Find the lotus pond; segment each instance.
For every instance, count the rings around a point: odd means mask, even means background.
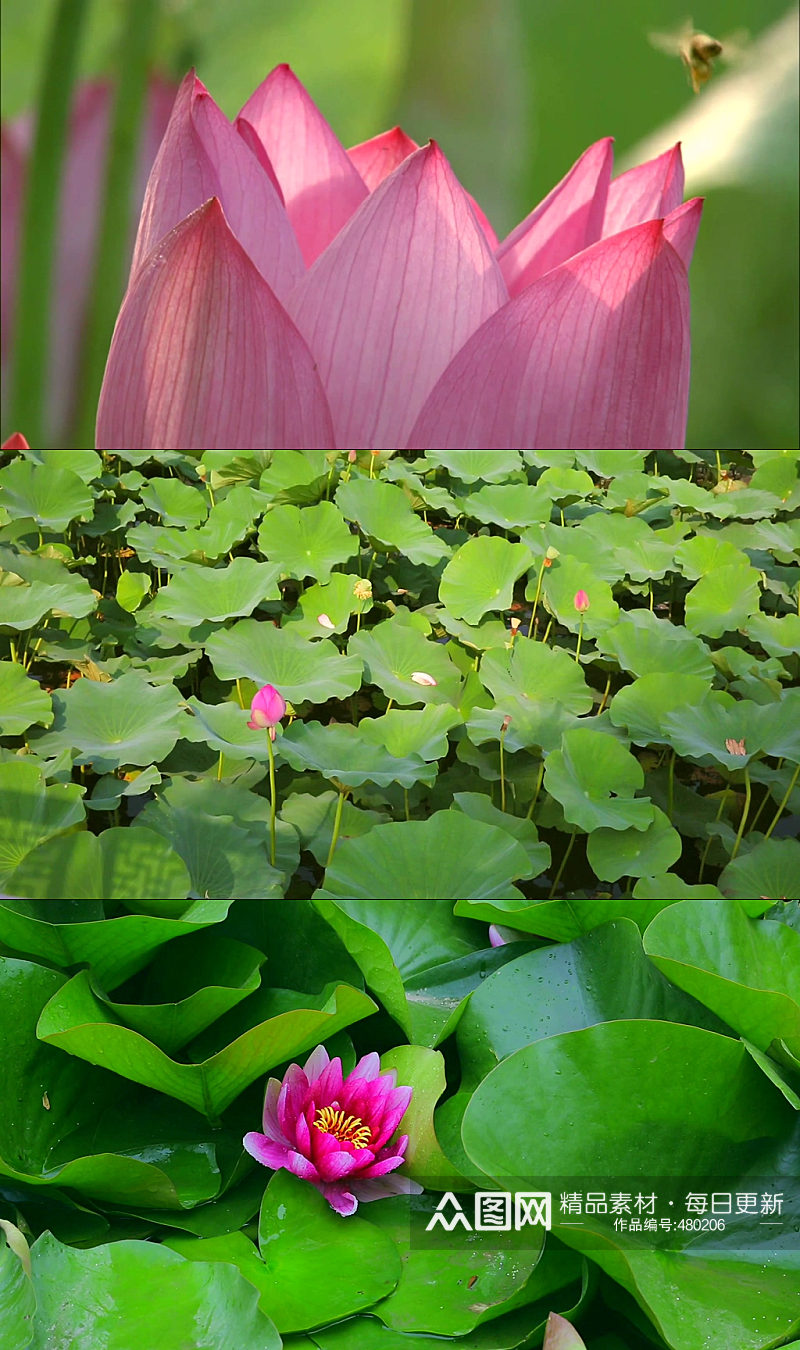
[[[4,1067],[0,1129],[0,1321],[12,1350],[77,1343],[114,1350],[383,1350],[500,1350],[541,1346],[549,1312],[560,1313],[597,1350],[770,1350],[799,1335],[800,1011],[800,688],[798,455],[783,451],[712,457],[631,452],[282,452],[22,452],[0,467],[0,891],[0,966]],[[311,1175],[332,1137],[357,1207]],[[382,1169],[383,1194],[369,1193],[369,1144]]]

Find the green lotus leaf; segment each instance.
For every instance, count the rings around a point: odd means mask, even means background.
[[[470,494],[460,503],[464,512],[473,518],[488,524],[495,524],[518,535],[525,527],[550,521],[552,506],[551,497],[542,489],[524,484],[500,485],[483,486],[479,491]]]
[[[281,806],[280,818],[292,825],[299,835],[302,848],[311,852],[320,865],[324,866],[329,855],[339,798],[339,794],[333,790],[316,795],[308,793],[293,792]],[[376,825],[386,823],[389,818],[386,814],[355,807],[349,800],[343,804],[340,826],[341,838],[357,837],[366,833]]]
[[[96,989],[92,990],[109,1008],[114,1018],[171,1054],[185,1045],[258,988],[260,983],[259,967],[265,960],[263,953],[245,944],[201,930],[162,947],[151,962],[143,979],[137,985],[137,1001],[132,1003],[124,988],[113,999]]]
[[[42,617],[50,612],[82,619],[96,607],[97,599],[88,583],[82,576],[70,573],[62,563],[53,558],[44,558],[0,548],[0,625],[26,631],[36,625]]]
[[[115,596],[117,602],[126,612],[133,613],[138,609],[150,591],[152,584],[152,579],[149,573],[129,570],[122,572],[117,584]]]
[[[779,839],[772,838],[758,843],[746,853],[736,858],[726,866],[719,879],[719,886],[723,895],[748,900],[757,896],[774,900],[793,898],[797,893],[800,870],[800,843],[793,838]]]
[[[112,826],[98,836],[85,831],[49,839],[30,850],[6,881],[17,896],[34,900],[68,900],[75,897],[91,899],[187,898],[191,880],[184,863],[167,841],[148,832]]]
[[[426,464],[439,467],[443,467],[454,477],[464,482],[472,482],[480,480],[489,483],[501,482],[522,468],[518,450],[431,450],[426,451]]]
[[[762,646],[769,655],[780,656],[796,654],[800,648],[800,616],[789,614],[780,617],[758,613],[749,618],[743,628],[745,635]]]
[[[361,685],[362,663],[355,655],[341,656],[331,644],[312,643],[288,628],[276,629],[272,623],[245,618],[226,630],[211,635],[206,644],[206,652],[219,678],[224,680],[248,677],[260,685],[273,684],[286,699],[296,703],[306,700],[321,703],[330,698],[345,698]]]
[[[677,874],[670,872],[663,872],[641,878],[634,888],[632,893],[635,898],[652,899],[663,897],[670,900],[689,898],[722,898],[722,893],[715,885],[694,885],[687,883]]]
[[[58,690],[53,693],[54,724],[51,730],[37,737],[36,748],[39,753],[52,754],[66,747],[74,748],[76,763],[91,764],[98,773],[106,773],[125,765],[149,765],[163,759],[175,745],[181,733],[181,694],[172,684],[155,686],[134,671],[130,671],[107,683],[81,679],[68,690]]]
[[[47,726],[52,722],[53,716],[51,700],[49,694],[41,688],[38,682],[29,676],[21,665],[15,662],[1,661],[0,666],[0,735],[17,736],[36,723]]]
[[[215,562],[226,554],[249,533],[256,517],[263,508],[266,500],[250,486],[236,484],[224,498],[212,507],[204,524],[192,529],[180,527],[154,526],[143,522],[127,531],[127,540],[142,561],[173,570],[175,560],[186,559],[204,563]]]
[[[741,567],[749,569],[750,561],[746,553],[732,544],[723,536],[717,533],[708,533],[696,535],[682,542],[675,551],[675,562],[687,578],[695,580],[712,573],[722,567]]]
[[[325,501],[302,509],[292,505],[276,506],[268,512],[261,524],[258,535],[258,546],[264,556],[273,561],[280,575],[301,578],[311,576],[326,584],[329,580],[334,566],[345,563],[358,552],[358,539],[349,529],[341,513],[333,503]]]
[[[693,1026],[656,1020],[612,1021],[538,1040],[504,1059],[481,1083],[463,1114],[462,1136],[469,1159],[502,1185],[503,1178],[580,1178],[584,1190],[592,1178],[639,1178],[648,1191],[673,1189],[680,1199],[690,1189],[714,1191],[714,1178],[742,1175],[740,1190],[752,1189],[746,1175],[754,1163],[754,1141],[787,1138],[795,1115],[778,1090],[770,1087],[740,1041]],[[555,1218],[552,1231],[569,1245],[586,1251],[612,1278],[633,1293],[673,1350],[696,1350],[698,1325],[704,1326],[707,1350],[727,1350],[733,1345],[763,1350],[789,1335],[797,1312],[791,1273],[797,1264],[791,1252],[771,1251],[767,1262],[752,1232],[740,1238],[715,1235],[719,1250],[709,1250],[692,1235],[676,1237],[680,1250],[659,1250],[618,1237],[608,1216],[594,1216],[576,1229]],[[580,1130],[564,1129],[568,1120],[580,1120]],[[686,1099],[692,1102],[691,1122],[687,1124]],[[663,1184],[653,1187],[654,1171]]]
[[[424,760],[442,759],[447,753],[449,746],[447,732],[462,721],[459,712],[447,704],[427,704],[422,710],[393,710],[380,717],[363,719],[359,725],[359,732],[363,738],[376,745],[385,747],[389,754],[401,759],[409,755],[417,755]]]
[[[529,862],[523,847],[509,835],[495,827],[469,819],[458,811],[438,811],[426,821],[394,822],[376,827],[362,838],[340,842],[316,897],[344,896],[382,898],[445,897],[518,895],[511,878],[529,875]]]
[[[248,758],[268,763],[269,755],[264,731],[248,728],[249,713],[235,702],[230,701],[214,704],[206,704],[191,696],[185,703],[194,715],[181,730],[185,740],[208,745],[215,753],[225,755],[236,761]]]
[[[549,845],[539,840],[536,828],[530,820],[510,815],[501,811],[491,803],[490,799],[484,794],[469,792],[455,792],[453,799],[455,807],[470,818],[500,828],[517,839],[527,853],[531,869],[529,876],[537,876],[549,867],[551,859],[551,851]]]
[[[642,469],[646,451],[634,449],[622,449],[618,450],[578,450],[574,452],[576,462],[585,469],[603,478],[616,478],[623,474],[637,472]]]
[[[480,681],[494,696],[496,707],[489,710],[475,709],[467,724],[468,732],[478,745],[488,738],[485,714],[489,714],[496,739],[504,716],[509,715],[512,719],[506,734],[506,743],[511,751],[525,745],[541,745],[546,751],[558,747],[563,730],[572,726],[575,717],[589,711],[592,706],[592,695],[586,684],[581,667],[564,650],[518,636],[511,650],[491,650],[483,657],[479,672]]]
[[[489,610],[505,610],[511,607],[515,582],[532,564],[531,552],[523,543],[513,544],[499,536],[484,535],[468,540],[457,550],[443,571],[439,585],[440,602],[455,616],[475,625]]]
[[[377,550],[399,550],[412,563],[433,566],[449,554],[449,548],[414,512],[406,495],[401,488],[377,479],[370,480],[363,478],[340,483],[336,493],[336,503],[345,519],[355,522]]]
[[[564,553],[573,556],[573,544],[580,535],[594,543],[599,552],[612,554],[620,576],[627,576],[636,582],[663,577],[674,565],[674,543],[660,537],[660,532],[653,530],[641,517],[605,512],[595,513],[582,521],[580,531],[569,530],[569,539],[564,539]]]
[[[38,764],[17,759],[0,765],[0,884],[5,885],[7,878],[29,852],[44,841],[81,823],[86,818],[82,799],[85,789],[78,785],[57,783],[46,787],[43,771]]]
[[[631,919],[643,932],[661,909],[672,902],[671,900],[618,898],[582,900],[579,905],[567,900],[529,900],[523,897],[510,899],[494,899],[490,902],[479,900],[461,900],[455,907],[455,913],[492,923],[510,926],[525,933],[559,942],[567,942],[612,920]]]
[[[353,613],[367,613],[372,606],[372,600],[359,600],[353,589],[359,578],[349,573],[333,572],[328,582],[308,587],[298,598],[297,606],[283,619],[283,627],[305,638],[329,638],[333,632],[342,633],[347,629]]]
[[[276,867],[268,862],[268,827],[264,822],[269,809],[266,800],[242,789],[247,800],[248,819],[238,814],[236,786],[220,782],[192,783],[177,778],[156,800],[150,801],[136,817],[133,829],[143,828],[162,836],[188,868],[192,895],[255,899],[275,897],[283,894],[285,877],[293,872],[297,864],[296,836],[286,824],[276,835]]]
[[[566,820],[588,832],[603,827],[617,831],[646,829],[654,819],[654,809],[649,799],[634,799],[634,793],[643,787],[644,775],[640,762],[622,745],[608,736],[583,727],[564,732],[561,749],[550,753],[545,762],[545,789],[562,805]]]
[[[183,562],[168,584],[160,590],[157,597],[142,615],[142,621],[146,624],[149,613],[168,616],[188,625],[195,625],[206,621],[221,622],[228,618],[250,614],[255,607],[266,601],[281,599],[277,580],[283,570],[280,566],[261,564],[250,558],[236,557],[229,565],[219,568],[202,567]]]
[[[57,966],[69,966],[84,963],[90,967],[94,978],[106,989],[112,989],[140,969],[163,943],[223,920],[231,903],[230,899],[198,899],[187,905],[179,920],[128,914],[105,920],[101,903],[94,899],[77,901],[54,900],[47,903],[45,919],[43,904],[35,899],[7,899],[0,900],[0,940],[8,947],[38,957]]]
[[[623,669],[637,676],[656,674],[670,674],[700,677],[709,681],[713,678],[714,670],[706,644],[682,627],[658,618],[646,608],[621,614],[620,623],[598,635],[597,646],[602,653],[613,656]]]
[[[143,486],[139,494],[141,502],[145,507],[161,516],[164,525],[191,528],[202,524],[208,516],[208,505],[201,485],[191,485],[174,478],[159,478],[152,479]]]
[[[736,700],[724,691],[711,691],[694,707],[683,707],[678,711],[666,713],[661,722],[663,733],[679,754],[704,763],[715,761],[730,769],[742,768],[759,751],[781,753],[776,747],[789,735],[796,739],[798,734],[786,721],[785,714],[780,705],[761,705],[746,699]],[[725,744],[729,742],[744,743],[745,753],[728,750]]]
[[[583,470],[564,466],[563,461],[553,466],[548,456],[549,465],[539,477],[537,485],[548,492],[554,501],[564,504],[597,494],[597,489],[590,475]]]
[[[461,686],[460,672],[450,659],[446,645],[429,640],[415,627],[408,624],[398,614],[368,630],[355,633],[348,642],[348,659],[363,662],[366,682],[378,685],[386,696],[403,705],[418,703],[453,704],[458,702]],[[428,676],[435,684],[413,679],[415,675]]]
[[[0,958],[0,1002],[4,1031],[4,1068],[7,1093],[12,1093],[20,1110],[0,1116],[0,1175],[22,1185],[35,1202],[40,1192],[48,1226],[98,1238],[98,1215],[70,1207],[60,1214],[57,1200],[62,1186],[91,1202],[122,1206],[146,1200],[155,1209],[174,1210],[204,1204],[218,1194],[222,1181],[217,1149],[224,1155],[236,1141],[227,1130],[215,1131],[187,1106],[137,1091],[126,1095],[118,1077],[36,1039],[36,1028],[42,1009],[67,980],[63,974],[29,962]]]
[[[358,1213],[343,1224],[316,1188],[283,1170],[272,1176],[264,1195],[259,1222],[259,1243],[267,1280],[259,1285],[264,1301],[282,1334],[339,1319],[384,1299],[397,1284],[401,1271],[400,1255],[393,1241]]]
[[[296,720],[285,731],[279,743],[281,757],[298,771],[313,769],[348,786],[358,786],[368,781],[383,787],[396,782],[407,788],[420,781],[432,784],[437,770],[414,752],[399,759],[381,744],[365,738],[357,727],[347,724],[322,725],[315,721],[306,723]]]
[[[91,1344],[117,1350],[157,1343],[163,1350],[182,1350],[190,1344],[194,1350],[280,1350],[281,1340],[274,1325],[258,1306],[258,1293],[237,1268],[221,1261],[196,1264],[158,1243],[130,1240],[101,1245],[84,1251],[62,1244],[47,1231],[36,1241],[32,1253],[37,1304],[34,1322],[34,1344],[43,1346],[51,1342],[54,1328],[67,1345],[85,1341],[88,1329]]]
[[[710,688],[710,679],[700,676],[671,673],[658,674],[654,673],[642,676],[620,690],[613,698],[609,712],[610,719],[615,726],[624,728],[631,739],[640,744],[671,743],[671,736],[664,731],[663,722],[666,715],[673,712],[679,718],[681,709],[691,709],[702,700]]]
[[[89,520],[93,513],[94,504],[92,494],[80,477],[70,469],[34,463],[21,459],[16,459],[0,472],[0,504],[12,519],[32,518],[38,528],[56,531],[64,530],[74,519]]]
[[[590,562],[582,562],[563,553],[545,573],[542,588],[548,607],[562,625],[577,633],[582,618],[584,635],[593,636],[618,623],[620,614],[619,608],[613,597],[609,584],[597,575],[596,570]],[[583,590],[589,598],[589,609],[580,615],[575,608],[574,600],[578,590]],[[533,598],[535,582],[531,577],[526,588],[526,596]]]
[[[305,1006],[280,1013],[250,1028],[231,1043],[199,1063],[177,1062],[141,1034],[119,1023],[110,1007],[96,997],[87,972],[82,970],[53,995],[40,1017],[36,1033],[40,1040],[184,1103],[203,1115],[219,1116],[247,1086],[276,1065],[311,1048],[332,1033],[374,1012],[374,1002],[360,991],[341,984],[326,986],[321,994],[304,998]]]
[[[325,490],[329,474],[329,470],[324,451],[310,450],[301,451],[291,450],[276,450],[271,452],[271,460],[261,473],[259,484],[259,490],[275,503],[293,503],[303,505],[317,502]]]
[[[103,473],[103,465],[99,455],[94,449],[39,449],[29,448],[21,452],[30,463],[43,466],[49,471],[56,469],[66,469],[75,474],[87,485]]]
[[[753,567],[731,564],[721,566],[701,577],[687,594],[685,602],[686,626],[690,631],[714,638],[743,626],[759,611],[759,574]]]
[[[472,1092],[499,1062],[541,1038],[561,1035],[601,1023],[646,1019],[705,1026],[709,1031],[723,1030],[723,1024],[667,979],[649,962],[638,926],[629,918],[604,922],[571,941],[523,953],[489,975],[471,997],[456,1030],[462,1073],[462,1086]]]
[[[351,890],[339,899],[320,891],[313,899],[317,908],[359,965],[366,983],[414,1043],[432,1048],[456,1025],[462,1002],[477,985],[493,959],[484,951],[485,935],[453,915],[451,905],[428,892],[410,889],[402,906],[384,905],[384,896],[349,898],[358,894]],[[455,832],[459,841],[467,836],[459,826]],[[440,837],[442,830],[433,829],[427,835]]]
[[[645,934],[644,945],[649,957],[669,979],[708,1007],[764,1053],[774,1040],[783,1040],[792,1054],[800,1055],[800,935],[784,924],[746,917],[736,898],[710,904],[704,899],[686,899],[657,915]]]
[[[630,829],[624,830],[601,828],[592,831],[587,841],[587,859],[596,876],[602,880],[616,881],[625,876],[639,877],[665,871],[680,857],[682,850],[681,836],[671,825],[668,818],[658,807],[653,806],[653,820],[643,829]]]

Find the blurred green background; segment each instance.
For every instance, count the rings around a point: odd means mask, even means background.
[[[687,447],[697,449],[798,448],[798,240],[796,36],[785,26],[765,49],[763,35],[788,14],[785,0],[706,0],[693,16],[696,26],[723,40],[734,30],[750,30],[749,54],[739,66],[720,64],[712,82],[695,98],[676,54],[672,59],[650,45],[648,33],[677,31],[688,16],[678,0],[546,0],[274,0],[162,0],[158,48],[161,70],[179,79],[191,63],[228,116],[233,116],[272,67],[288,60],[344,143],[349,146],[397,123],[420,142],[436,137],[466,187],[481,201],[501,237],[547,193],[590,142],[614,135],[617,164],[626,167],[639,144],[668,127],[673,140],[680,134],[693,165],[686,193],[707,198],[692,274],[693,370]],[[5,0],[2,9],[2,116],[12,117],[34,104],[43,46],[55,0]],[[114,0],[100,0],[91,7],[80,68],[84,77],[111,71],[119,57],[121,6]]]

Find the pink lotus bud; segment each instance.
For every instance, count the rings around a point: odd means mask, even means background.
[[[350,463],[355,463],[357,456],[357,452],[354,448],[348,451],[348,459]]]
[[[259,689],[252,701],[251,708],[251,718],[246,725],[252,730],[269,728],[270,739],[275,740],[275,726],[280,722],[286,711],[286,702],[274,686],[268,684]]]
[[[409,1136],[403,1135],[391,1142],[412,1097],[411,1086],[396,1087],[396,1070],[381,1074],[379,1056],[374,1052],[364,1056],[345,1079],[339,1057],[330,1060],[324,1046],[317,1046],[303,1067],[292,1063],[282,1079],[268,1079],[263,1114],[263,1133],[249,1132],[242,1141],[247,1152],[259,1162],[275,1170],[285,1169],[312,1183],[340,1215],[349,1216],[364,1202],[399,1194],[420,1194],[423,1188],[406,1176],[389,1175],[403,1164]]]
[[[590,601],[586,592],[581,589],[576,592],[574,599],[574,607],[578,613],[584,613],[590,606]]]
[[[414,682],[422,686],[433,687],[437,685],[437,681],[429,674],[425,672],[413,672],[410,678]]]

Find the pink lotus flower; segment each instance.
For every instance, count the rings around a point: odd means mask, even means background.
[[[420,150],[398,127],[346,152],[287,65],[271,72],[231,125],[193,73],[183,83],[147,189],[127,295],[116,326],[98,411],[98,448],[542,448],[679,448],[684,444],[689,372],[689,298],[687,273],[702,210],[699,198],[682,205],[683,175],[679,147],[612,180],[612,142],[607,138],[590,147],[549,195],[500,245],[486,217],[461,186],[435,141]]]
[[[586,613],[590,606],[590,601],[587,592],[581,589],[576,592],[574,598],[574,609],[580,614]]]
[[[286,702],[274,686],[268,684],[258,690],[251,703],[251,717],[247,724],[248,728],[255,730],[268,728],[271,741],[275,739],[275,728],[286,713]]]
[[[51,359],[48,376],[46,428],[49,440],[67,444],[74,403],[101,208],[113,89],[107,82],[96,81],[83,84],[76,91],[70,117],[60,202],[58,231],[53,278],[54,287],[50,329]],[[2,360],[4,376],[13,345],[13,323],[24,187],[33,137],[33,120],[26,115],[2,127],[2,269],[0,273],[0,313],[2,321]],[[131,235],[156,153],[166,129],[175,95],[175,87],[156,80],[150,86],[140,139],[135,200],[132,206]]]
[[[340,1215],[353,1215],[360,1201],[365,1202],[394,1195],[421,1193],[422,1187],[408,1177],[387,1175],[403,1164],[408,1136],[389,1142],[407,1108],[412,1095],[412,1087],[396,1087],[396,1071],[379,1075],[379,1056],[374,1052],[363,1057],[345,1079],[339,1057],[330,1060],[324,1046],[317,1046],[302,1069],[295,1063],[289,1067],[282,1082],[273,1078],[268,1081],[263,1112],[263,1133],[250,1132],[243,1139],[245,1150],[260,1163],[276,1170],[283,1168],[312,1183]]]

